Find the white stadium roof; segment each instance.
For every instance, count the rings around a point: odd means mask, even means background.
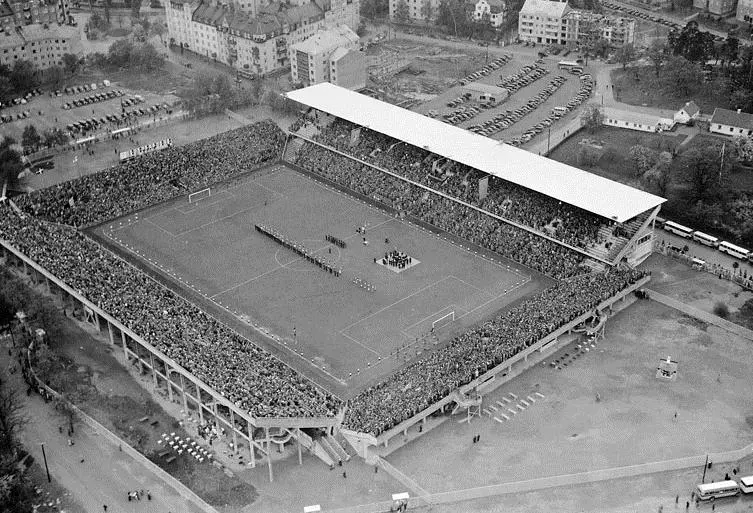
[[[500,142],[329,83],[322,83],[286,93],[287,97],[300,103],[405,142],[569,204],[611,220],[624,222],[665,202],[663,198]]]

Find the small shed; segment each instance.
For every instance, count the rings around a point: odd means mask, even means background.
[[[504,88],[478,82],[473,82],[463,86],[463,91],[471,93],[472,97],[472,100],[484,103],[490,103],[495,106],[505,100],[509,95],[509,91]]]

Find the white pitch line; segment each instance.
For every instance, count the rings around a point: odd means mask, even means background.
[[[534,394],[541,398],[545,398],[545,396],[538,392],[537,392]]]
[[[503,421],[497,417],[493,417],[495,418],[493,419],[499,423],[503,423]]]

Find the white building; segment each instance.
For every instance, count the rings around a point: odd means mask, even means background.
[[[483,20],[484,16],[488,16],[490,24],[495,28],[499,28],[505,21],[508,11],[508,6],[506,0],[477,0],[473,13],[473,18],[477,21]]]
[[[737,8],[738,0],[693,0],[693,7],[717,16],[724,17],[730,16],[736,14]]]
[[[716,107],[710,121],[709,132],[732,136],[748,136],[753,134],[753,114],[743,112],[739,109],[735,111]]]
[[[669,130],[673,127],[675,123],[673,119],[636,112],[610,108],[603,108],[603,124],[620,128],[653,133]]]
[[[293,83],[302,83],[307,86],[323,82],[329,82],[350,89],[363,89],[366,84],[366,58],[360,47],[360,37],[345,24],[325,30],[321,30],[301,42],[289,46],[292,79]]]
[[[567,44],[567,24],[564,18],[570,10],[568,3],[549,0],[527,0],[519,13],[518,34],[520,40],[544,44]]]
[[[691,120],[696,120],[700,115],[700,110],[698,106],[693,101],[689,101],[674,114],[673,118],[676,123],[687,124],[691,122]]]
[[[171,43],[189,51],[200,54],[252,74],[266,74],[289,66],[289,46],[304,40],[329,25],[343,24],[356,31],[360,22],[359,0],[318,0],[305,2],[297,0],[292,0],[288,3],[278,2],[262,5],[257,0],[241,1],[230,6],[217,0],[171,0],[165,7],[168,31]]]
[[[12,67],[17,60],[26,60],[32,63],[36,68],[41,70],[57,65],[62,65],[62,56],[66,53],[70,53],[70,43],[76,32],[72,27],[57,27],[45,29],[42,25],[35,24],[26,26],[11,28],[7,26],[0,32],[0,64]]]
[[[753,0],[738,0],[737,5],[736,14],[736,18],[740,21],[749,23],[753,23]]]

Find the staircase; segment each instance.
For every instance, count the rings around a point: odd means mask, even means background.
[[[431,497],[428,491],[424,489],[415,481],[381,457],[377,456],[376,459],[376,464],[381,467],[394,478],[400,482],[415,494],[429,506],[432,504]]]
[[[325,438],[328,443],[338,456],[340,460],[345,461],[349,461],[351,457],[345,450],[342,445],[336,438],[328,434]]]
[[[319,134],[319,130],[317,126],[311,123],[307,123],[290,137],[283,156],[283,160],[287,162],[294,163],[297,157],[297,153],[303,145],[305,141],[294,135],[299,135],[307,138],[312,139]]]
[[[589,268],[593,271],[590,272],[602,272],[606,269],[606,265],[602,262],[595,260],[587,258],[583,263],[584,266]]]
[[[317,439],[314,443],[320,446],[328,455],[330,460],[334,463],[343,461],[339,454],[329,441],[329,437],[326,437]]]

